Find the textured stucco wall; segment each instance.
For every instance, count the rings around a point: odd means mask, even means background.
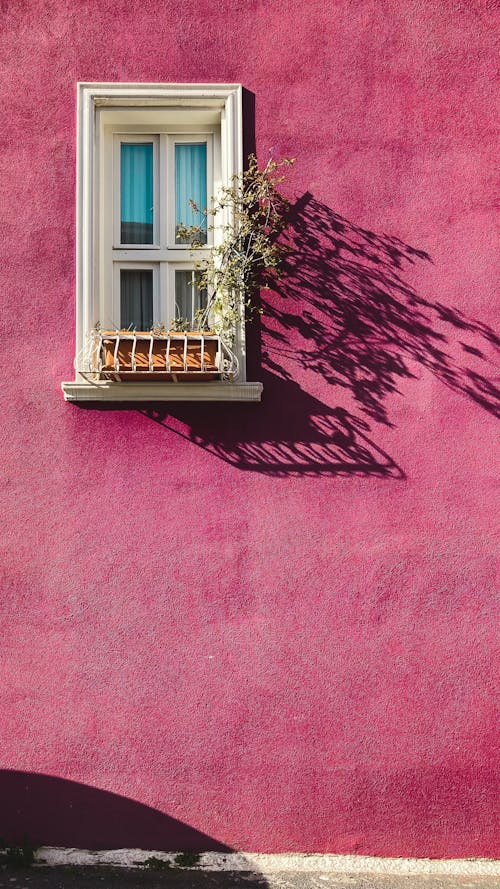
[[[480,0],[394,1],[217,0],[3,1],[0,62],[5,119],[0,134],[2,352],[2,482],[0,766],[87,785],[165,813],[164,848],[172,818],[229,847],[272,852],[290,850],[421,856],[494,855],[494,657],[495,455],[493,301],[495,286],[493,206],[494,4]],[[287,188],[296,205],[291,234],[295,247],[280,293],[267,296],[262,325],[262,362],[254,361],[251,377],[265,380],[263,405],[173,407],[165,411],[81,409],[63,402],[60,381],[71,378],[74,335],[74,221],[75,81],[240,81],[255,97],[256,151],[297,156]],[[97,804],[68,821],[73,784],[54,801],[39,778],[34,842],[98,843],[116,817]],[[8,774],[0,834],[23,825],[24,804]]]

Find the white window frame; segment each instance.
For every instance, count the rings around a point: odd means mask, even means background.
[[[89,332],[101,318],[109,301],[106,289],[113,286],[110,258],[112,252],[115,266],[150,268],[158,263],[156,292],[165,292],[168,276],[173,274],[176,267],[192,268],[198,257],[188,260],[189,245],[170,244],[175,225],[160,217],[155,219],[154,243],[138,250],[136,246],[117,246],[112,220],[103,208],[103,196],[110,191],[103,186],[109,176],[110,152],[105,150],[107,134],[105,121],[114,118],[113,135],[121,131],[125,136],[136,134],[139,141],[150,141],[152,136],[162,139],[162,132],[168,132],[167,140],[193,141],[204,132],[221,132],[217,147],[206,151],[214,170],[213,182],[215,191],[220,183],[228,183],[243,170],[242,129],[242,87],[238,84],[142,84],[78,83],[77,182],[77,258],[76,355],[83,349]],[[90,382],[78,372],[74,381],[61,383],[65,397],[68,401],[127,401],[211,400],[260,401],[263,384],[247,382],[244,313],[244,297],[242,293],[240,321],[237,325],[235,349],[240,369],[237,380],[182,384],[153,382],[123,383],[107,381]],[[157,151],[156,190],[160,189],[167,170],[162,168],[162,151]],[[168,265],[160,261],[162,238],[167,231]],[[168,215],[171,219],[175,207],[171,203]],[[166,157],[173,157],[169,146]],[[170,225],[170,230],[161,228]]]

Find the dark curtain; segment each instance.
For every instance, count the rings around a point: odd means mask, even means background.
[[[120,327],[125,329],[149,330],[153,324],[153,270],[122,270],[120,283],[121,287],[121,310]]]

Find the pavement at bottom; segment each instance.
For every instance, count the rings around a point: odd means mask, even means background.
[[[267,875],[252,873],[207,872],[184,869],[159,872],[135,869],[91,867],[81,868],[50,868],[46,867],[21,870],[0,869],[0,889],[109,889],[186,889],[253,889],[345,889],[500,889],[500,879],[495,877],[461,876],[403,876],[344,875],[321,872],[307,874],[290,872]]]

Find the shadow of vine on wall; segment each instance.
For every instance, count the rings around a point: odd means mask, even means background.
[[[423,299],[405,279],[405,270],[418,262],[431,262],[429,255],[404,243],[399,238],[377,234],[351,223],[307,193],[291,207],[287,240],[290,251],[284,265],[284,274],[263,310],[261,362],[254,359],[260,354],[260,331],[250,325],[248,347],[250,378],[261,378],[265,385],[262,405],[190,404],[146,407],[141,413],[238,468],[276,475],[353,475],[404,478],[403,469],[373,440],[372,423],[392,426],[386,399],[398,390],[399,381],[419,376],[420,367],[429,371],[447,386],[471,399],[487,411],[499,416],[499,393],[491,377],[490,350],[500,342],[491,328],[438,301]],[[343,390],[349,406],[330,407],[300,388],[294,368],[306,369],[332,384],[332,396]]]
[[[500,342],[491,328],[440,302],[421,298],[405,280],[405,269],[417,262],[431,262],[430,256],[395,237],[380,235],[354,225],[306,193],[292,208],[288,235],[290,254],[285,264],[283,282],[278,289],[284,300],[272,302],[266,310],[266,334],[270,344],[265,356],[266,364],[279,375],[283,374],[282,357],[308,367],[332,384],[348,390],[360,410],[372,420],[392,426],[385,403],[387,396],[398,390],[398,380],[417,376],[412,367],[417,365],[428,370],[449,387],[468,396],[486,410],[498,416],[500,412],[500,392],[487,374],[488,350]],[[269,319],[274,319],[278,325],[269,324]]]

